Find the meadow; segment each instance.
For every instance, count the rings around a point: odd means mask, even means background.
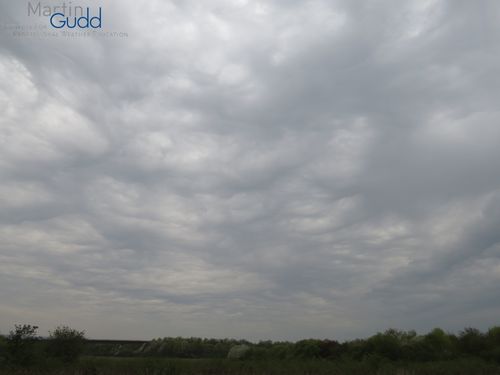
[[[424,363],[400,363],[388,362],[375,364],[367,362],[349,361],[305,360],[241,360],[219,359],[126,358],[103,357],[83,357],[76,363],[69,365],[63,365],[53,362],[48,362],[41,366],[22,368],[4,367],[0,369],[0,374],[11,375],[164,375],[496,375],[500,374],[500,367],[494,364],[475,359]]]

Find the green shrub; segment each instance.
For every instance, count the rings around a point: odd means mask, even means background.
[[[248,353],[250,349],[251,348],[247,345],[242,344],[244,345],[236,345],[231,348],[228,353],[227,358],[230,359],[243,359]]]
[[[466,328],[460,332],[458,344],[461,352],[465,355],[478,356],[487,348],[487,344],[486,335],[485,335],[477,329],[473,328]]]
[[[5,337],[0,335],[0,363],[2,363],[5,359],[7,351],[6,346],[7,348],[7,342]]]
[[[8,334],[6,341],[6,352],[7,360],[14,365],[23,366],[28,366],[34,364],[36,357],[35,346],[37,339],[36,333],[39,326],[25,325],[15,325],[15,329]]]
[[[66,363],[75,362],[81,354],[84,348],[85,338],[84,331],[78,331],[66,326],[60,326],[50,333],[46,348],[47,354],[51,357],[56,358]]]

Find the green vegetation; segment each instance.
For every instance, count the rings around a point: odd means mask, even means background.
[[[84,354],[88,356],[139,357],[158,357],[181,358],[226,358],[231,348],[240,345],[246,345],[251,346],[250,342],[244,340],[222,339],[208,339],[175,337],[177,338],[159,338],[148,342],[144,341],[106,341],[108,340],[89,341],[85,349]]]
[[[6,344],[5,348],[6,350],[5,357],[8,362],[17,365],[30,365],[35,363],[36,355],[35,345],[37,340],[36,332],[39,327],[25,324],[23,325],[15,325],[15,329],[11,331],[6,339]]]
[[[358,339],[342,343],[334,340],[306,339],[294,343],[264,341],[253,343],[243,340],[187,338],[163,338],[145,342],[89,341],[85,349],[85,354],[89,356],[144,357],[190,358],[226,358],[229,353],[237,358],[258,360],[293,359],[301,360],[310,359],[369,361],[383,360],[388,361],[423,362],[456,360],[460,358],[477,358],[500,364],[500,327],[494,327],[484,333],[472,328],[466,328],[457,335],[445,332],[441,329],[437,328],[424,335],[419,335],[414,331],[403,331],[391,329],[366,339]],[[239,348],[246,348],[238,352]]]
[[[228,360],[229,359],[242,359],[246,356],[250,349],[250,346],[246,345],[234,345],[229,351],[227,355]]]
[[[0,337],[0,374],[53,374],[68,375],[72,374],[113,375],[156,374],[201,375],[205,374],[222,375],[295,375],[324,375],[329,374],[362,375],[500,375],[500,327],[494,327],[485,332],[468,327],[456,335],[437,328],[424,335],[419,335],[414,331],[403,331],[391,329],[368,338],[342,342],[331,340],[308,339],[295,342],[282,342],[262,341],[254,344],[244,340],[188,338],[165,338],[148,341],[125,341],[85,340],[84,333],[64,326],[58,327],[45,340],[36,336],[37,326],[17,325],[7,337]]]
[[[24,324],[22,325],[16,325],[7,337],[0,336],[0,368],[0,372],[6,368],[16,368],[37,367],[51,363],[55,364],[60,363],[68,364],[77,361],[84,348],[85,341],[84,332],[77,331],[65,326],[57,327],[50,335],[47,340],[37,336],[38,327],[33,325]]]
[[[455,361],[419,363],[408,363],[386,362],[375,365],[366,361],[293,360],[244,360],[210,359],[136,358],[94,357],[84,357],[77,363],[63,366],[53,362],[45,362],[36,367],[25,368],[13,367],[0,368],[0,374],[5,375],[140,375],[449,375],[500,375],[500,370],[498,366],[481,360],[467,359],[460,359]]]
[[[49,357],[56,358],[65,363],[75,362],[82,353],[84,348],[85,338],[84,331],[78,331],[65,326],[60,326],[50,333],[49,339],[47,341],[46,352]]]

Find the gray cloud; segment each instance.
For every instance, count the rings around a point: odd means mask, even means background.
[[[36,322],[46,331],[61,323],[87,330],[90,337],[145,338],[160,336],[229,336],[253,339],[292,339],[327,336],[342,339],[364,336],[389,327],[425,330],[438,326],[454,330],[470,325],[482,328],[498,323],[499,242],[500,136],[497,100],[500,55],[498,44],[500,7],[494,0],[473,4],[464,1],[358,2],[347,1],[267,2],[227,1],[151,1],[146,5],[127,1],[87,2],[103,6],[107,28],[128,33],[128,38],[13,37],[5,26],[0,33],[0,264],[0,332],[6,332],[17,322]],[[1,1],[0,24],[31,24],[23,2]]]

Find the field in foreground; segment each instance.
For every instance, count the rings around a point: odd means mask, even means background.
[[[421,363],[371,362],[312,360],[239,360],[217,359],[189,359],[133,358],[83,357],[76,364],[69,366],[63,366],[54,362],[31,368],[16,369],[12,368],[0,368],[0,374],[11,375],[34,375],[41,374],[70,375],[235,375],[373,375],[500,375],[500,366],[480,360],[472,359],[464,359],[452,361]]]

